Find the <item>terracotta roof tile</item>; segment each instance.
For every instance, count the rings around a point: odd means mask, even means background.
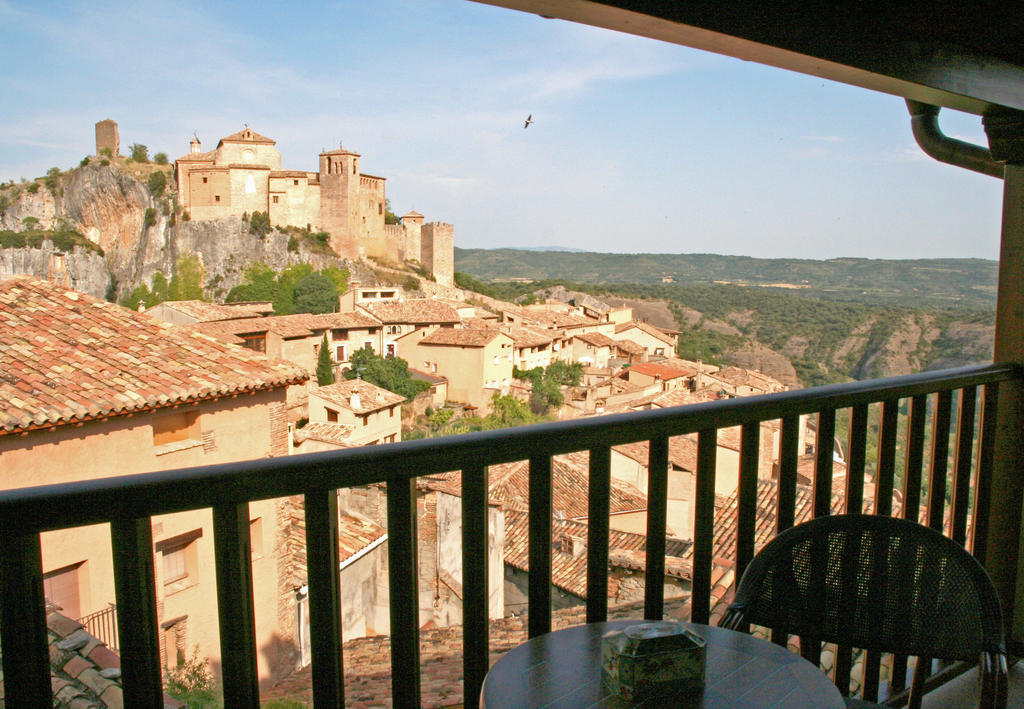
[[[674,345],[673,338],[660,329],[643,322],[632,321],[627,323],[623,323],[616,325],[615,330],[616,335],[627,332],[632,329],[637,329],[670,345]]]
[[[459,323],[459,316],[455,309],[448,304],[431,299],[413,299],[404,301],[390,301],[363,303],[358,306],[383,323],[390,324],[413,324],[418,325],[450,323]]]
[[[225,142],[260,143],[274,145],[276,141],[248,129],[244,129],[219,140],[218,147]]]
[[[510,337],[496,330],[484,329],[440,328],[418,341],[420,345],[460,346],[469,347],[484,347],[500,336]]]
[[[387,530],[372,521],[342,514],[339,517],[339,561],[343,562],[350,558],[387,534]]]
[[[205,335],[166,324],[145,315],[34,278],[16,277],[0,282],[0,394],[0,431],[9,432],[56,425],[252,391],[275,388],[305,381],[309,375],[293,364],[272,360],[259,353],[224,344]]]
[[[628,371],[658,377],[664,381],[684,377],[691,377],[697,374],[695,370],[670,366],[660,363],[645,362],[632,365]]]
[[[312,440],[322,442],[341,447],[356,447],[349,439],[354,430],[353,426],[345,424],[326,422],[310,422],[303,427],[294,431],[293,436],[296,443],[301,443],[307,440]]]
[[[575,338],[598,347],[605,347],[614,348],[618,345],[615,340],[599,332],[585,332],[574,335]]]
[[[228,306],[196,300],[186,300],[182,301],[166,301],[160,304],[165,307],[174,310],[194,319],[198,322],[205,322],[238,319],[249,319],[258,317],[259,313],[253,309],[242,306]]]
[[[402,396],[377,386],[365,380],[358,379],[340,381],[333,384],[314,389],[311,393],[346,410],[350,410],[357,414],[369,413],[403,403],[406,399]],[[358,406],[353,406],[352,398],[354,394],[359,397]]]

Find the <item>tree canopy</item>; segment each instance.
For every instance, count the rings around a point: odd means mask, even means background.
[[[269,301],[273,303],[274,314],[281,315],[305,312],[321,313],[334,311],[337,306],[337,295],[347,287],[348,270],[336,267],[328,267],[316,272],[311,265],[305,263],[289,266],[278,273],[264,263],[252,263],[243,271],[243,282],[231,289],[226,298],[227,302],[252,301]]]
[[[410,399],[429,388],[429,382],[413,379],[408,369],[408,363],[403,359],[395,357],[382,357],[367,347],[355,351],[350,356],[350,368],[345,374],[347,379],[359,378]]]

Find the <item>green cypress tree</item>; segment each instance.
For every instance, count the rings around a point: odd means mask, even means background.
[[[323,337],[319,352],[316,373],[318,384],[320,386],[325,386],[334,383],[334,376],[327,338],[325,333]]]

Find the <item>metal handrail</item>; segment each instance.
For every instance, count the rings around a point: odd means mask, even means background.
[[[910,398],[906,478],[920,489],[924,456],[926,396],[939,392],[933,428],[936,441],[952,431],[949,409],[955,389],[962,392],[953,491],[953,537],[962,536],[969,503],[964,495],[970,470],[976,392],[983,389],[976,490],[984,498],[990,482],[994,409],[1000,383],[1022,379],[1022,368],[998,363],[676,407],[344,450],[132,475],[0,492],[0,528],[6,551],[0,558],[0,621],[6,697],[22,706],[48,706],[49,675],[41,571],[39,532],[97,523],[111,522],[125,704],[157,707],[162,703],[153,572],[151,516],[212,507],[225,703],[237,707],[258,706],[248,519],[249,501],[297,495],[305,496],[314,706],[340,706],[344,697],[338,568],[336,489],[378,483],[387,485],[393,700],[398,707],[419,704],[418,600],[416,596],[416,477],[461,469],[464,578],[473,580],[464,590],[464,677],[466,705],[473,705],[488,664],[487,583],[487,467],[529,458],[530,550],[530,636],[551,630],[551,456],[583,450],[590,451],[587,621],[604,620],[607,614],[609,458],[612,445],[650,441],[645,617],[662,617],[669,437],[698,433],[691,613],[696,622],[707,622],[711,584],[716,436],[718,429],[741,426],[736,576],[753,555],[759,422],[782,419],[777,527],[793,525],[799,415],[818,414],[818,436],[831,441],[837,409],[852,408],[846,495],[851,508],[858,509],[863,495],[868,404],[883,403],[877,490],[891,499],[897,400]],[[832,480],[831,446],[820,446],[816,458],[814,515],[827,514]],[[946,457],[942,443],[932,452],[930,490],[941,493],[946,483]],[[976,543],[984,550],[986,503],[974,505]],[[939,494],[928,501],[929,524],[942,524]],[[918,514],[919,500],[904,499],[904,514]]]
[[[947,369],[888,378],[837,384],[684,406],[538,424],[438,438],[407,441],[391,444],[179,469],[9,490],[0,493],[0,529],[12,525],[21,532],[42,531],[106,522],[115,517],[133,518],[299,494],[311,491],[402,480],[480,465],[493,465],[539,456],[552,456],[592,448],[694,433],[710,428],[721,429],[749,423],[879,402],[897,393],[901,398],[1021,378],[1023,369],[1012,363]]]

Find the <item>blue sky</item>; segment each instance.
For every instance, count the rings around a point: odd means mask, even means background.
[[[415,208],[430,220],[454,222],[457,247],[556,245],[612,252],[705,252],[770,257],[997,257],[1002,182],[932,161],[914,145],[903,100],[898,98],[677,46],[460,0],[390,0],[293,3],[0,2],[0,181],[41,176],[50,166],[71,167],[94,149],[94,122],[109,117],[119,122],[122,150],[136,141],[173,158],[185,153],[194,130],[207,150],[245,124],[277,141],[285,169],[316,169],[319,150],[343,145],[362,154],[362,171],[388,178],[387,193],[398,214]],[[975,142],[985,141],[979,118],[943,111],[945,132]],[[535,123],[524,131],[523,119],[532,112]]]

